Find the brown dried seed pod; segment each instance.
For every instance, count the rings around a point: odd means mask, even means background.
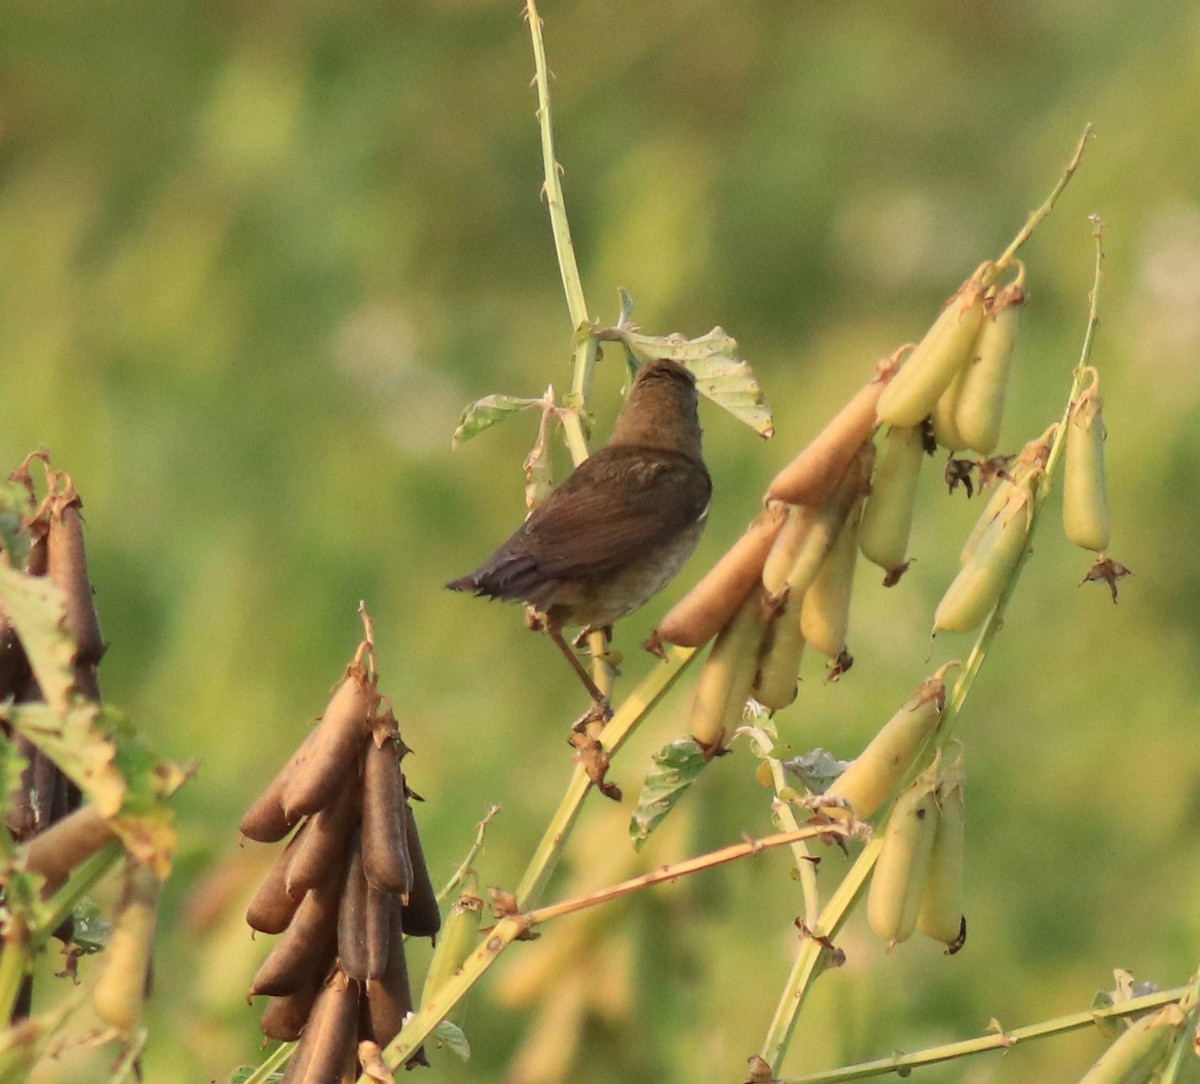
[[[268,843],[280,841],[301,818],[299,813],[290,814],[285,812],[282,800],[285,786],[298,765],[308,758],[311,748],[315,742],[318,730],[314,729],[308,733],[297,750],[272,780],[243,817],[239,827],[242,835],[258,842]]]
[[[726,625],[760,579],[767,556],[787,517],[788,505],[770,499],[764,509],[743,535],[700,581],[662,620],[651,638],[652,642],[670,643],[685,647],[699,647],[708,642]]]
[[[369,984],[360,1026],[360,1037],[370,1039],[385,1048],[400,1032],[406,1014],[412,1010],[413,1003],[404,948],[403,933],[399,908],[393,898],[389,910],[389,948],[387,968],[379,981]]]
[[[367,932],[367,908],[368,886],[364,875],[361,850],[355,841],[351,856],[338,914],[337,931],[338,959],[342,968],[349,977],[361,982],[366,981],[368,969]]]
[[[308,1023],[314,1003],[323,986],[323,976],[314,972],[299,990],[292,994],[269,999],[261,1020],[261,1029],[264,1035],[271,1039],[284,1042],[294,1042],[299,1038]]]
[[[430,878],[411,805],[405,802],[405,810],[407,847],[413,872],[412,883],[407,902],[402,904],[401,915],[404,930],[409,936],[432,937],[436,936],[441,926],[441,917],[435,891]]]
[[[44,777],[46,757],[25,735],[18,733],[12,737],[16,753],[25,760],[19,786],[10,794],[7,820],[8,828],[18,843],[33,835],[39,829],[39,812],[45,820],[43,809],[46,804],[38,785],[40,763]]]
[[[247,924],[254,930],[268,934],[279,934],[287,928],[299,907],[303,892],[289,892],[287,881],[288,870],[294,855],[311,831],[311,824],[306,822],[277,857],[248,906],[245,917]]]
[[[381,890],[393,892],[403,897],[409,895],[413,879],[413,870],[408,849],[405,813],[405,789],[394,738],[385,738],[382,745],[373,740],[368,743],[363,778],[362,848],[364,869],[368,882]]]
[[[315,813],[329,804],[353,767],[368,733],[369,720],[379,702],[379,695],[360,667],[352,665],[347,676],[335,692],[315,732],[315,737],[305,756],[297,763],[284,784],[281,805],[289,816]]]
[[[340,876],[307,893],[297,909],[295,916],[259,969],[252,982],[251,995],[284,996],[298,991],[314,972],[327,973],[336,949],[337,916],[342,884]]]
[[[47,544],[47,569],[49,577],[65,591],[67,599],[66,627],[76,647],[75,662],[87,666],[96,666],[100,661],[106,648],[100,629],[94,601],[94,593],[88,575],[81,513],[82,504],[70,479],[66,477],[66,490],[51,500]]]
[[[389,953],[391,910],[396,901],[394,897],[367,884],[366,920],[366,941],[367,959],[366,979],[369,984],[383,977],[386,970]]]
[[[18,699],[18,694],[30,675],[28,660],[9,616],[0,607],[0,700]]]
[[[315,814],[305,825],[303,835],[293,853],[287,875],[288,891],[295,896],[323,882],[335,867],[339,868],[350,848],[353,833],[358,820],[361,780],[356,772],[347,776],[342,787],[330,805]]]
[[[115,837],[112,828],[100,815],[94,806],[89,805],[79,809],[30,839],[24,849],[25,868],[44,875],[46,882],[42,895],[46,898],[65,882],[75,867],[96,853]]]
[[[877,363],[874,377],[855,394],[803,451],[775,477],[768,488],[767,496],[796,504],[820,504],[852,461],[858,450],[870,437],[877,425],[876,409],[881,395],[900,368],[900,355],[906,351],[906,347]]]
[[[338,970],[320,992],[313,1007],[310,1023],[304,1028],[294,1057],[283,1077],[283,1084],[335,1084],[342,1080],[348,1054],[356,1049],[355,1024],[359,1014],[360,985]]]

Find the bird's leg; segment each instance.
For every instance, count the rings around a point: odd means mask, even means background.
[[[612,712],[608,699],[600,690],[586,668],[580,661],[564,638],[558,623],[547,616],[543,622],[544,630],[568,660],[587,690],[592,699],[592,707],[575,725],[575,729],[580,729],[588,723],[595,721],[603,722],[611,718]]]

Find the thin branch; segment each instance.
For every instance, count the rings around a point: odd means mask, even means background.
[[[991,1050],[1006,1050],[1023,1041],[1061,1034],[1093,1026],[1101,1020],[1131,1016],[1180,1000],[1192,988],[1184,986],[1139,997],[1110,1007],[1091,1009],[1009,1031],[996,1030],[975,1038],[928,1049],[914,1054],[901,1054],[828,1071],[779,1080],[776,1084],[834,1084],[890,1074],[908,1075],[913,1069],[956,1059]]]
[[[1011,263],[1016,253],[1028,240],[1037,226],[1051,213],[1057,200],[1080,164],[1087,143],[1094,135],[1091,123],[1086,125],[1069,163],[1050,194],[1041,206],[1030,215],[1025,224],[995,264],[996,270],[1001,271]]]

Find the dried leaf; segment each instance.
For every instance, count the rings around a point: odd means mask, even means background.
[[[669,358],[683,364],[695,376],[699,392],[765,438],[773,436],[773,418],[749,363],[737,356],[737,342],[719,327],[696,339],[688,339],[678,334],[651,336],[626,326],[614,328],[611,334],[622,342],[632,362],[640,365],[661,358]]]
[[[65,628],[66,594],[48,577],[32,577],[7,566],[0,565],[0,603],[13,623],[47,704],[57,713],[66,713],[74,680],[73,664],[75,648]]]

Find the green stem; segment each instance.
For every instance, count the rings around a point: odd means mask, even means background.
[[[544,176],[543,191],[546,199],[562,282],[575,337],[573,349],[572,382],[561,417],[565,442],[576,467],[588,457],[589,451],[585,420],[599,344],[591,333],[593,321],[589,315],[570,231],[561,181],[561,169],[555,153],[549,87],[549,74],[542,31],[542,21],[537,11],[536,0],[527,0],[525,14],[530,30],[535,62],[535,82],[538,98],[537,115],[540,129]],[[606,658],[607,645],[601,633],[593,633],[588,640],[595,684],[609,696],[615,680],[615,671]]]
[[[9,1021],[20,990],[22,981],[27,973],[32,958],[31,935],[23,916],[14,912],[10,917],[0,956],[0,1019]]]
[[[538,98],[537,115],[540,127],[544,174],[544,187],[561,276],[573,328],[578,331],[590,322],[570,233],[560,176],[560,167],[555,154],[549,92],[549,76],[542,33],[542,21],[538,14],[535,0],[526,0],[525,18],[530,28],[535,62],[535,81]]]
[[[242,1084],[264,1084],[274,1073],[285,1065],[294,1053],[296,1045],[293,1041],[292,1043],[281,1043],[255,1070],[251,1075],[244,1080]]]
[[[34,947],[40,948],[73,911],[76,905],[112,867],[117,860],[125,853],[123,845],[119,839],[114,838],[99,851],[77,867],[65,884],[46,901],[40,901],[31,909],[30,922]]]
[[[775,814],[781,827],[793,831],[800,829],[791,804],[783,795],[786,789],[791,789],[784,772],[782,761],[772,755],[774,751],[774,742],[765,731],[755,728],[754,739],[765,762],[771,771],[773,785],[776,793]],[[791,846],[796,870],[800,881],[804,903],[804,923],[809,930],[817,923],[820,904],[815,865],[810,851],[805,841],[798,841]]]
[[[1132,999],[1107,1008],[1087,1010],[1009,1031],[991,1033],[971,1039],[932,1048],[915,1054],[897,1055],[823,1072],[780,1080],[777,1084],[833,1084],[895,1073],[907,1076],[913,1069],[993,1050],[1006,1050],[1022,1041],[1061,1034],[1093,1026],[1102,1019],[1113,1019],[1137,1014],[1180,1000],[1191,988],[1180,987]]]
[[[1079,165],[1087,143],[1093,134],[1092,126],[1089,122],[1086,126],[1069,163],[1050,194],[1041,206],[1030,215],[1025,224],[995,264],[994,271],[998,275],[1011,263],[1016,253],[1030,237],[1035,229],[1049,214]]]
[[[441,903],[445,902],[463,881],[472,868],[472,864],[482,848],[487,827],[496,814],[500,812],[501,807],[497,805],[490,805],[484,818],[477,824],[476,836],[467,854],[447,883],[436,895],[437,902]]]
[[[881,836],[867,844],[812,927],[810,936],[804,940],[779,1000],[759,1055],[771,1064],[773,1072],[778,1072],[788,1048],[801,1011],[815,979],[823,972],[828,961],[828,950],[820,939],[832,939],[840,931],[856,901],[864,889],[882,846]]]
[[[566,792],[526,870],[515,893],[519,908],[526,910],[535,905],[555,867],[592,784],[581,767],[577,767]],[[606,753],[613,757],[641,721],[667,692],[696,655],[696,649],[671,648],[666,663],[656,667],[628,696],[601,734],[599,739]]]

